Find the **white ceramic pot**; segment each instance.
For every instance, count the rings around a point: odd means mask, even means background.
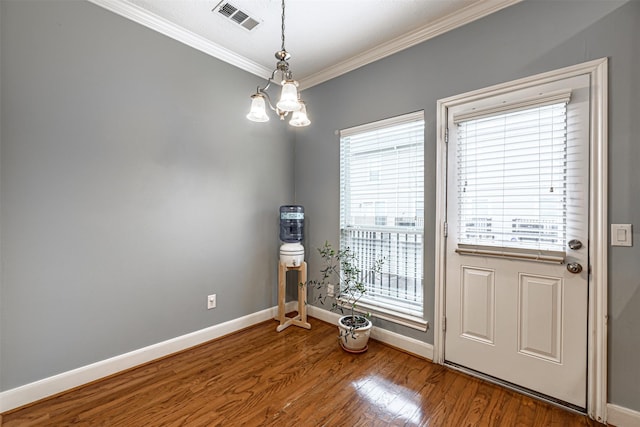
[[[340,335],[339,337],[342,348],[346,351],[354,353],[358,353],[366,351],[368,347],[368,342],[372,326],[372,323],[367,319],[362,316],[355,316],[364,320],[364,325],[358,325],[354,330],[349,325],[350,315],[339,318],[338,327]]]

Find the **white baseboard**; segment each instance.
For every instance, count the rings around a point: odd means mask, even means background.
[[[66,372],[5,391],[0,392],[0,413],[8,411],[108,376],[189,348],[240,330],[258,323],[274,318],[277,314],[277,307],[273,307],[171,339]],[[286,308],[287,312],[297,310],[297,301],[287,302]]]
[[[629,409],[613,404],[608,403],[607,406],[607,423],[617,427],[636,427],[640,426],[640,412]]]
[[[371,338],[397,348],[427,359],[433,360],[433,345],[393,332],[380,328],[374,326],[371,331]],[[323,321],[337,325],[338,320],[342,315],[317,307],[309,305],[307,310],[309,315]]]

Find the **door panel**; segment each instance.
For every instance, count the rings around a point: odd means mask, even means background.
[[[448,112],[447,213],[448,234],[446,238],[445,303],[446,324],[444,353],[445,361],[480,372],[581,408],[586,408],[587,370],[588,284],[588,223],[589,77],[578,76],[511,93],[451,107]],[[565,172],[565,183],[549,190],[557,200],[558,191],[565,193],[564,244],[574,239],[583,242],[580,249],[565,248],[563,252],[495,246],[473,254],[467,239],[475,233],[487,241],[491,234],[492,218],[485,213],[460,225],[458,192],[470,188],[460,175],[457,150],[458,138],[455,117],[477,109],[506,104],[540,94],[570,89],[571,99],[567,105],[565,162],[559,165]],[[526,218],[529,206],[525,200],[519,213],[516,203],[509,204],[509,214],[502,214],[501,242],[510,243],[504,237],[513,226],[515,239],[541,240],[553,238],[555,232],[542,221],[537,222]],[[579,263],[584,269],[578,273],[567,272],[567,263]],[[475,175],[486,181],[486,177],[479,168]],[[565,262],[548,262],[555,256]],[[457,248],[466,249],[458,254]],[[518,257],[520,253],[529,258]]]
[[[563,279],[539,276],[535,276],[528,274],[520,274],[519,289],[518,332],[519,352],[523,354],[541,358],[561,364],[562,334],[562,318],[563,308],[562,303]]]
[[[468,266],[463,266],[461,284],[463,290],[461,302],[461,328],[462,336],[466,338],[479,340],[486,343],[493,344],[495,333],[494,323],[495,315],[494,273],[492,270],[480,269]]]

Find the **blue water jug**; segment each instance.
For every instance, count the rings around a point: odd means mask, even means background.
[[[297,243],[303,241],[304,225],[304,208],[299,205],[285,205],[280,207],[280,241],[287,243]]]

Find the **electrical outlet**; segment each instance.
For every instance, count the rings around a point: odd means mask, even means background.
[[[207,309],[211,309],[216,308],[216,303],[217,301],[216,294],[211,294],[213,295],[208,295],[207,300]]]
[[[332,284],[328,284],[327,287],[327,296],[332,297],[334,296],[334,285]]]

